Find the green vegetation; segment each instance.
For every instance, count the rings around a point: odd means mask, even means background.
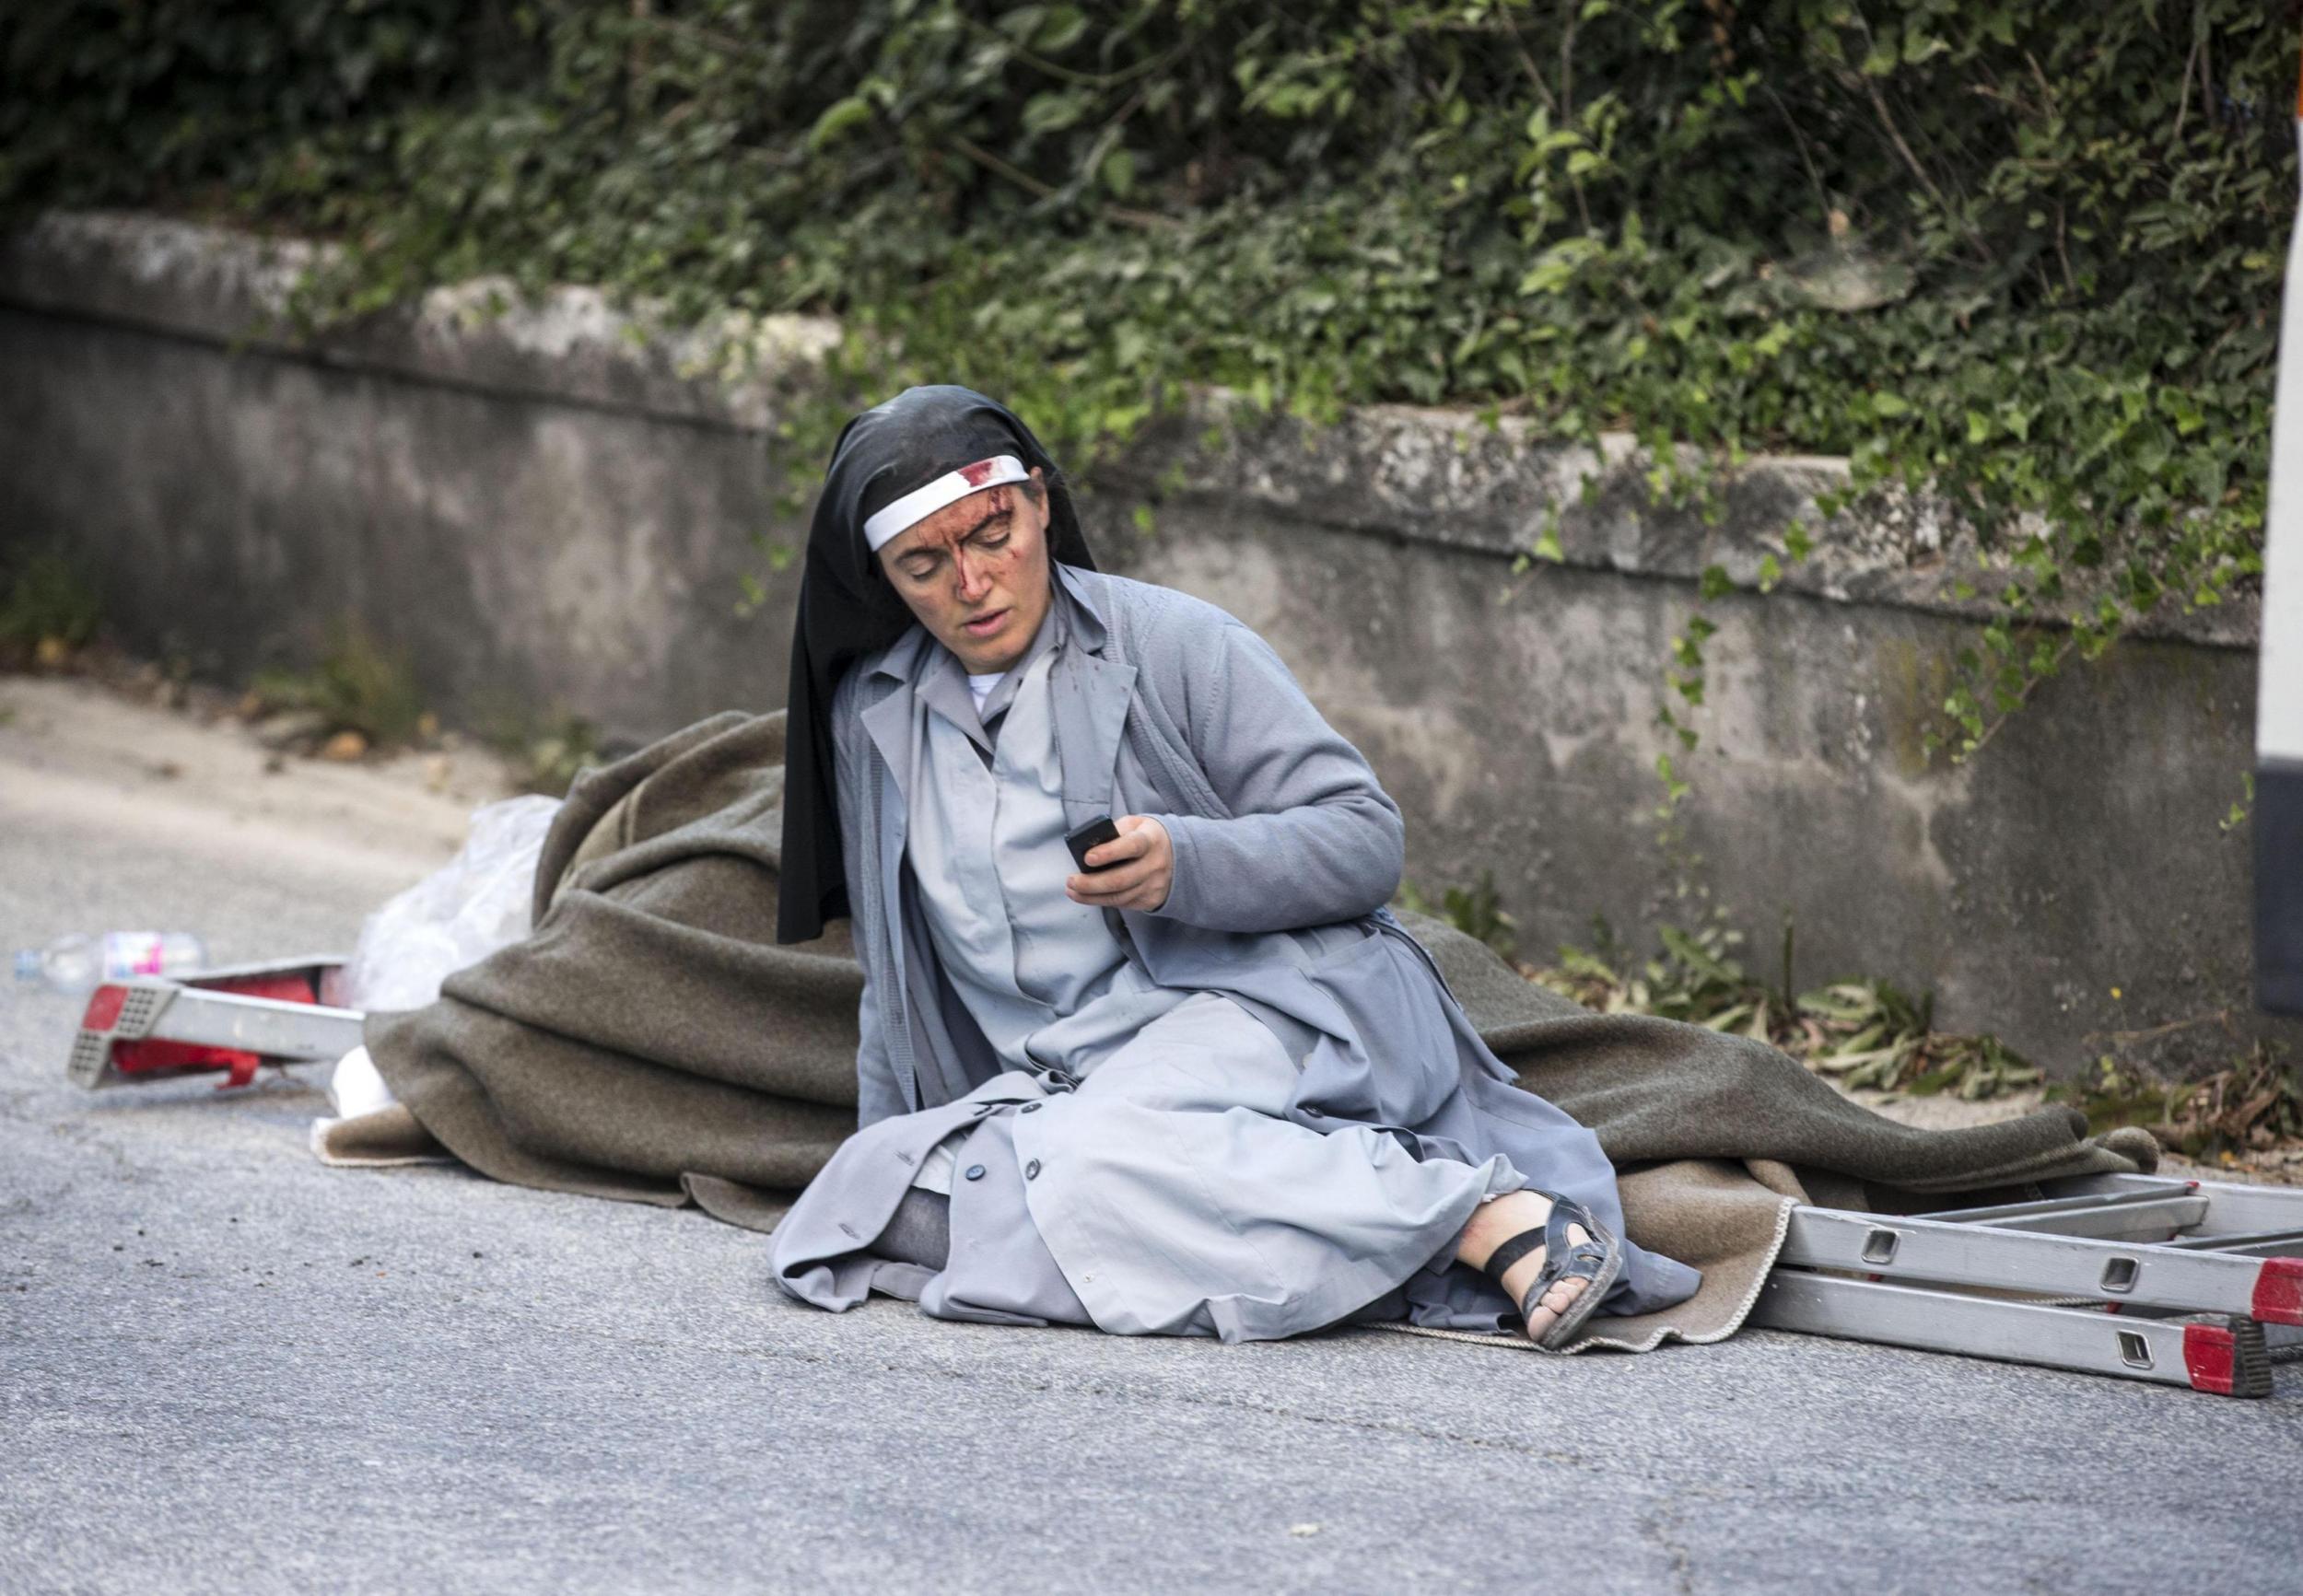
[[[522,792],[555,798],[564,797],[576,776],[588,767],[605,763],[599,730],[591,721],[561,705],[539,703],[505,689],[485,692],[466,706],[468,721],[483,742],[504,758],[508,778]]]
[[[2192,1081],[2169,1084],[2136,1069],[2121,1067],[2109,1054],[2098,1059],[2093,1071],[2077,1081],[2049,1088],[2049,1099],[2074,1103],[2087,1114],[2092,1132],[2121,1124],[2145,1124],[2167,1146],[2193,1159],[2226,1157],[2303,1142],[2303,1073],[2267,1044],[2256,1043],[2224,1068]]]
[[[539,719],[525,717],[501,727],[492,741],[513,763],[515,778],[522,791],[555,798],[564,797],[577,775],[589,766],[601,763],[598,731],[587,718],[560,711]]]
[[[1780,951],[1779,980],[1771,984],[1750,973],[1738,954],[1745,938],[1717,919],[1692,930],[1664,925],[1656,954],[1644,958],[1620,941],[1604,919],[1595,918],[1590,947],[1561,946],[1555,965],[1541,968],[1514,959],[1515,924],[1502,908],[1491,874],[1475,887],[1446,889],[1436,906],[1411,884],[1403,886],[1397,905],[1442,919],[1492,948],[1528,978],[1596,1012],[1653,1015],[1766,1041],[1844,1088],[1924,1097],[1947,1092],[1970,1101],[2042,1084],[2042,1073],[1994,1036],[1946,1033],[1933,1028],[1931,997],[1913,998],[1883,979],[1844,979],[1802,993],[1793,992],[1794,937],[1787,923]],[[2079,1079],[2043,1086],[2045,1098],[2078,1106],[2095,1135],[2119,1125],[2144,1125],[2169,1148],[2193,1159],[2239,1156],[2303,1143],[2303,1072],[2266,1043],[2237,1050],[2231,1064],[2196,1079],[2174,1083],[2106,1054]]]
[[[2089,658],[2157,604],[2213,605],[2257,573],[2278,283],[2295,176],[2293,10],[2251,0],[1122,0],[1093,6],[952,0],[372,0],[344,6],[59,0],[0,18],[0,205],[143,203],[337,239],[346,249],[304,298],[313,316],[371,311],[439,281],[499,271],[528,288],[573,279],[655,298],[672,319],[806,308],[839,314],[852,334],[786,440],[804,471],[853,401],[918,378],[968,380],[1011,398],[1076,472],[1202,382],[1311,418],[1359,401],[1451,402],[1527,416],[1557,438],[1628,428],[1652,448],[1655,492],[1706,498],[1710,468],[1771,448],[1849,454],[1857,493],[1926,481],[1946,491],[2008,564],[1976,580],[2001,616],[1955,664],[1942,735],[1970,751],[2073,652]],[[1697,611],[1675,646],[1673,726],[1694,746],[1711,621]],[[1817,529],[1789,525],[1774,571],[1804,555]]]
[[[2040,1082],[2040,1073],[1993,1037],[1946,1034],[1932,1029],[1932,999],[1913,999],[1885,980],[1843,980],[1799,995],[1788,990],[1793,939],[1787,926],[1783,953],[1783,983],[1772,987],[1750,974],[1736,955],[1742,935],[1715,923],[1689,932],[1668,925],[1660,929],[1660,954],[1642,960],[1618,940],[1604,921],[1595,921],[1592,949],[1561,948],[1558,966],[1526,972],[1541,984],[1600,1012],[1653,1014],[1770,1042],[1843,1086],[1929,1095],[1948,1090],[1970,1100]]]
[[[1411,880],[1403,882],[1395,901],[1399,907],[1445,921],[1492,949],[1499,956],[1510,961],[1515,953],[1517,938],[1516,920],[1502,908],[1491,871],[1482,871],[1479,883],[1472,888],[1450,887],[1444,891],[1439,903],[1431,903]]]
[[[310,670],[274,669],[259,673],[250,690],[264,712],[292,711],[312,716],[311,740],[344,732],[356,733],[368,748],[403,744],[416,736],[427,719],[424,703],[405,655],[380,644],[356,618],[337,626],[319,664]]]
[[[34,659],[53,664],[93,641],[102,617],[101,597],[68,558],[53,551],[33,551],[0,565],[0,661]]]
[[[1597,1011],[1652,1014],[1766,1040],[1843,1087],[1924,1096],[1948,1092],[1971,1101],[2041,1084],[2041,1072],[1993,1036],[1946,1034],[1932,1028],[1930,998],[1913,999],[1885,980],[1843,980],[1795,996],[1788,990],[1793,938],[1785,927],[1782,983],[1772,986],[1752,976],[1736,955],[1741,935],[1714,924],[1691,932],[1664,926],[1657,956],[1642,960],[1616,939],[1604,921],[1596,921],[1592,949],[1562,947],[1556,967],[1519,966],[1532,979]],[[2079,1079],[2045,1086],[2045,1098],[2081,1108],[2094,1135],[2120,1125],[2144,1125],[2166,1147],[2194,1159],[2240,1155],[2303,1142],[2303,1073],[2265,1043],[2240,1049],[2231,1064],[2197,1079],[2170,1083],[2142,1067],[2103,1056]]]

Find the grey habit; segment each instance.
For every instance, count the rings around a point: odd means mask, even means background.
[[[1401,821],[1362,758],[1327,725],[1268,646],[1223,611],[1175,591],[1059,564],[1049,613],[1031,647],[976,710],[957,660],[919,626],[850,670],[833,702],[838,789],[862,993],[859,1125],[779,1225],[771,1246],[775,1278],[796,1298],[838,1310],[879,1288],[944,1317],[1264,1340],[1352,1319],[1402,1317],[1432,1327],[1492,1330],[1512,1322],[1514,1305],[1481,1274],[1452,1261],[1455,1239],[1479,1202],[1527,1184],[1569,1194],[1622,1235],[1612,1171],[1591,1132],[1516,1084],[1471,1027],[1431,959],[1384,907],[1401,873]],[[1067,898],[1064,832],[1105,813],[1154,815],[1175,844],[1175,882],[1159,911],[1094,911]],[[916,1187],[950,1193],[948,1254],[937,1264],[900,1261],[882,1237]],[[1629,1244],[1627,1264],[1604,1310],[1651,1312],[1692,1294],[1696,1271]]]

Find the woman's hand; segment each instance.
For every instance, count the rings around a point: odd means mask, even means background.
[[[1121,834],[1088,851],[1084,859],[1090,870],[1068,877],[1066,890],[1072,901],[1094,907],[1155,912],[1165,903],[1174,877],[1174,850],[1167,832],[1159,821],[1148,816],[1126,815],[1113,822]]]

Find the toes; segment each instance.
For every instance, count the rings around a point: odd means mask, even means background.
[[[1567,1311],[1591,1283],[1583,1279],[1565,1279],[1554,1283],[1544,1294],[1536,1306],[1536,1317],[1531,1317],[1527,1329],[1528,1334],[1538,1339],[1557,1318]],[[1589,1238],[1581,1226],[1571,1226],[1569,1232],[1570,1241],[1579,1244]]]
[[[1581,1280],[1555,1282],[1533,1306],[1526,1317],[1525,1330],[1529,1336],[1539,1339],[1556,1320],[1571,1307],[1588,1286],[1588,1282]]]
[[[1569,1311],[1591,1283],[1584,1279],[1565,1279],[1554,1282],[1526,1312],[1524,1330],[1530,1338],[1540,1340],[1563,1313]],[[1515,1268],[1507,1278],[1516,1277],[1524,1280],[1539,1272],[1545,1256],[1544,1250],[1538,1249],[1528,1256],[1524,1264],[1527,1276],[1520,1276]],[[1570,1242],[1579,1244],[1590,1239],[1583,1226],[1572,1225],[1567,1231]]]

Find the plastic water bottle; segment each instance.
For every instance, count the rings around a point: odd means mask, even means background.
[[[88,992],[100,982],[146,976],[178,979],[206,967],[206,951],[200,938],[190,932],[109,932],[99,938],[75,932],[58,938],[42,948],[18,951],[14,969],[19,982],[42,982],[57,991],[73,994]]]

